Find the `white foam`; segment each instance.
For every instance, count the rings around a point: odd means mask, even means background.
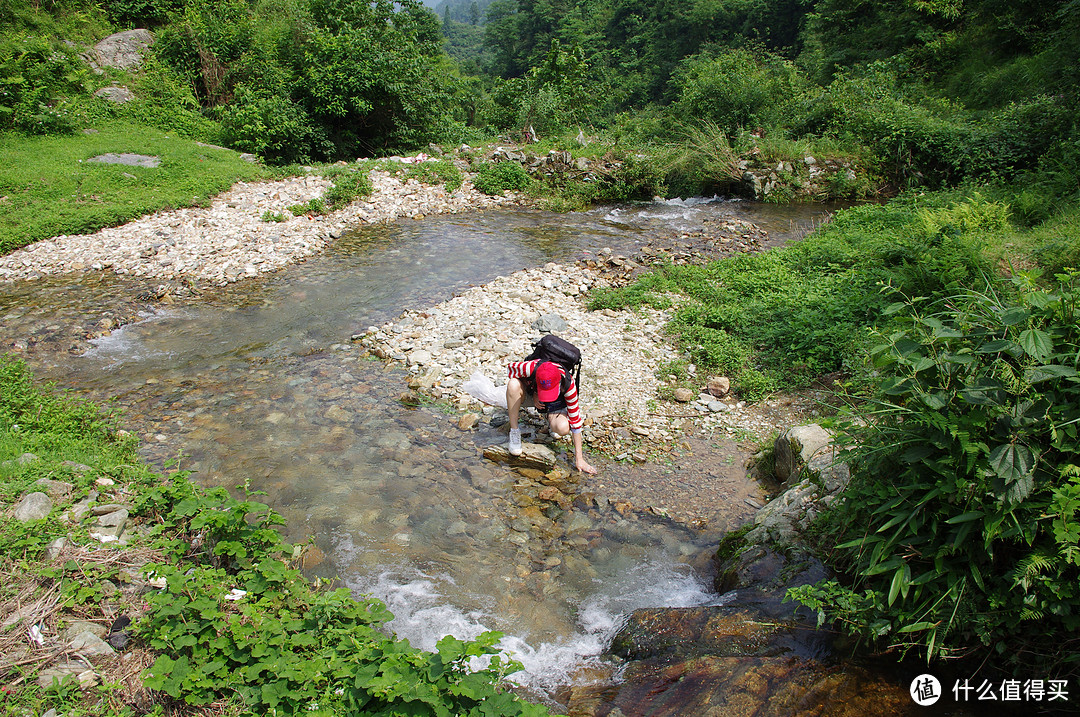
[[[525,635],[531,630],[546,627],[521,625],[519,630],[509,629],[497,647],[522,664],[524,670],[511,676],[514,682],[536,691],[547,692],[572,682],[574,675],[584,667],[595,663],[633,610],[648,607],[688,607],[718,603],[717,597],[684,565],[672,563],[667,556],[658,556],[623,573],[617,580],[596,583],[596,592],[575,607],[576,620],[568,637],[532,644]],[[482,606],[466,609],[457,606],[449,595],[456,588],[453,579],[446,575],[430,575],[413,568],[396,567],[366,579],[359,577],[349,583],[355,592],[372,595],[385,602],[395,617],[388,626],[396,635],[425,650],[435,650],[439,639],[448,634],[463,640],[473,639],[499,623],[499,617],[483,606],[483,596],[461,596]],[[550,625],[553,629],[566,626]]]
[[[104,368],[112,370],[126,363],[170,356],[168,352],[148,348],[142,338],[146,326],[180,316],[178,312],[161,311],[139,312],[140,320],[122,326],[103,336],[89,340],[92,347],[81,354],[85,358],[96,359],[105,362]]]
[[[636,219],[643,220],[658,220],[677,230],[686,231],[699,228],[706,217],[716,216],[717,210],[740,200],[714,196],[710,197],[694,197],[657,200],[650,203],[634,205],[626,205],[610,208],[604,218],[612,222],[631,223]]]

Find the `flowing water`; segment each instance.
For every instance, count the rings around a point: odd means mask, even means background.
[[[569,261],[604,247],[628,254],[658,228],[695,229],[705,217],[748,217],[779,239],[812,223],[821,208],[756,206],[718,200],[677,200],[567,215],[503,210],[363,228],[340,239],[330,250],[301,264],[185,305],[153,309],[79,353],[69,352],[67,327],[131,298],[139,287],[120,278],[91,275],[0,285],[0,349],[19,345],[40,378],[52,380],[99,401],[114,398],[124,410],[126,424],[144,440],[143,457],[159,466],[174,461],[203,485],[247,486],[287,519],[289,540],[314,540],[311,574],[339,578],[357,593],[383,598],[397,617],[391,626],[401,637],[429,650],[444,633],[468,639],[489,628],[505,632],[504,646],[527,667],[519,680],[541,693],[567,683],[601,651],[622,617],[640,606],[698,606],[716,601],[693,566],[717,538],[650,515],[614,511],[602,500],[561,508],[538,500],[539,485],[481,458],[482,447],[505,439],[484,423],[477,432],[461,432],[453,416],[429,405],[411,409],[396,401],[404,388],[404,372],[361,357],[349,337],[409,309],[424,309],[472,285],[546,261]],[[745,520],[747,508],[731,505],[733,519]],[[630,469],[607,464],[612,474]],[[574,495],[571,478],[561,488]]]

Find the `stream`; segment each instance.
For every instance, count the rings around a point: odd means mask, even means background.
[[[410,309],[423,310],[465,289],[526,267],[573,260],[603,248],[630,255],[653,230],[697,228],[705,218],[745,218],[768,230],[775,244],[819,219],[822,207],[766,205],[699,199],[604,208],[570,215],[508,209],[358,228],[307,261],[190,301],[141,306],[138,319],[94,340],[85,352],[72,339],[77,332],[104,320],[118,303],[133,304],[145,287],[131,279],[95,273],[0,285],[0,351],[15,348],[40,378],[99,402],[113,401],[123,409],[124,425],[142,438],[142,457],[156,466],[191,470],[193,480],[207,486],[247,487],[287,519],[287,540],[314,542],[305,569],[313,576],[336,577],[356,593],[382,598],[396,616],[390,628],[417,646],[432,649],[443,634],[472,638],[486,629],[504,632],[503,647],[526,666],[516,681],[542,699],[594,670],[616,627],[637,607],[717,605],[701,569],[718,537],[717,531],[697,530],[659,515],[614,510],[607,499],[567,478],[562,492],[580,497],[572,506],[554,507],[538,499],[539,485],[481,457],[482,447],[505,440],[491,425],[463,433],[453,415],[436,406],[406,407],[397,400],[405,386],[405,371],[362,356],[350,337]],[[731,504],[715,507],[731,528],[749,519],[754,511],[742,498],[757,490],[739,469],[744,455],[728,456]],[[601,470],[615,483],[632,480],[636,467],[604,461]]]

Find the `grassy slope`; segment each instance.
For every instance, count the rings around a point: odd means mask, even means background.
[[[0,222],[0,254],[5,254],[28,244],[62,234],[88,233],[103,227],[119,225],[136,217],[164,209],[205,204],[210,197],[227,189],[236,181],[271,177],[271,170],[242,160],[236,151],[201,145],[149,127],[117,124],[100,126],[95,133],[60,137],[29,137],[14,134],[0,135]],[[151,168],[87,162],[90,158],[107,153],[132,153],[156,156],[162,160],[157,168]]]

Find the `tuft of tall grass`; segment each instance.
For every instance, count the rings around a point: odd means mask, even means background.
[[[714,122],[704,122],[699,124],[683,124],[679,131],[681,135],[680,141],[671,142],[663,146],[658,153],[657,162],[670,190],[681,196],[703,195],[720,191],[740,181],[742,174],[739,164],[740,158],[723,129]]]

